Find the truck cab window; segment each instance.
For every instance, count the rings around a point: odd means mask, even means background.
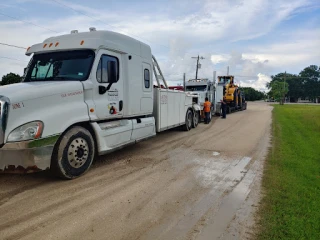
[[[206,91],[207,87],[206,85],[199,85],[197,86],[187,86],[186,89],[188,91]]]
[[[35,54],[27,71],[25,77],[24,82],[41,81],[68,81],[72,80],[77,81],[82,81],[87,79],[89,75],[92,65],[94,58],[94,52],[91,50],[77,50],[73,51],[64,51],[47,53]]]
[[[99,62],[96,74],[97,81],[100,83],[109,83],[108,74],[108,63],[113,62],[115,62],[117,67],[116,68],[117,82],[119,79],[119,63],[118,58],[112,56],[106,55],[102,55],[99,61]]]
[[[144,78],[145,88],[150,88],[150,73],[149,69],[144,69]]]
[[[35,64],[35,68],[34,66],[31,76],[31,78],[36,79],[34,78],[38,79],[50,78],[53,76],[53,69],[51,61],[45,62],[43,65],[40,60]]]

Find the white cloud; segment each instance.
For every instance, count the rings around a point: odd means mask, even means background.
[[[183,73],[187,73],[187,78],[195,78],[195,72],[196,60],[191,58],[199,54],[206,58],[201,61],[202,67],[199,71],[199,77],[207,77],[212,79],[214,69],[219,74],[225,74],[228,65],[231,73],[239,77],[244,84],[249,84],[258,89],[262,89],[268,75],[275,71],[283,71],[289,67],[296,68],[316,62],[319,57],[319,30],[296,30],[290,33],[283,32],[276,43],[255,44],[254,42],[239,51],[223,50],[218,49],[215,43],[222,42],[226,50],[231,42],[254,38],[268,34],[283,21],[317,3],[317,0],[272,0],[268,1],[262,0],[249,1],[219,0],[215,1],[209,0],[186,1],[174,0],[161,7],[165,9],[172,9],[167,13],[150,14],[150,11],[136,12],[134,5],[125,9],[111,11],[104,9],[95,9],[67,1],[61,2],[91,17],[84,16],[69,9],[70,14],[56,19],[39,18],[35,13],[25,20],[60,33],[68,33],[73,29],[87,32],[89,27],[94,26],[98,29],[109,29],[124,33],[150,44],[167,79],[173,82],[182,80]],[[32,44],[40,42],[50,36],[57,34],[44,29],[20,22],[9,20],[1,20],[0,25],[0,38],[0,42],[8,43],[27,47]],[[12,71],[21,74],[26,63],[7,59],[0,59],[0,76]],[[5,56],[27,61],[23,50],[0,46],[0,56]],[[49,1],[44,1],[44,3],[69,11],[67,8]],[[35,0],[20,0],[19,2],[28,2],[32,4]],[[255,80],[251,83],[247,80]]]
[[[262,62],[267,61],[271,69],[278,69],[282,71],[289,71],[293,73],[297,73],[305,67],[312,64],[319,64],[320,53],[319,49],[320,43],[320,28],[310,30],[296,31],[293,33],[288,34],[284,34],[280,37],[278,42],[273,44],[261,45],[255,46],[251,48],[250,52],[243,54],[244,58],[250,59],[253,61],[258,61]]]
[[[231,57],[227,54],[215,54],[211,55],[211,60],[213,64],[219,64],[217,63],[227,62],[230,58]]]
[[[255,89],[260,91],[267,92],[266,84],[271,81],[271,77],[260,73],[258,74],[257,75],[257,79],[247,80],[241,80],[237,83],[241,86],[244,87],[250,87],[255,88]]]

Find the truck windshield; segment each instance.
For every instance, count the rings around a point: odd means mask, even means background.
[[[186,90],[189,91],[206,91],[207,86],[205,85],[200,85],[198,86],[186,86]]]
[[[55,81],[72,80],[77,81],[86,80],[89,76],[93,61],[95,56],[94,51],[90,50],[76,50],[74,51],[66,51],[45,53],[39,54],[35,54],[32,59],[27,72],[24,80],[25,82],[40,81]]]

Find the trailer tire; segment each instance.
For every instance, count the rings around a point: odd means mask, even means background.
[[[200,116],[199,111],[194,111],[194,114],[192,123],[192,127],[195,128],[198,126],[199,122],[199,120]]]
[[[90,167],[93,161],[95,153],[95,146],[93,138],[91,134],[88,130],[84,128],[79,126],[75,126],[70,129],[62,135],[61,139],[56,143],[55,150],[52,156],[50,169],[54,175],[61,178],[70,180],[78,177],[86,173]]]
[[[188,109],[186,114],[185,121],[185,125],[183,125],[183,129],[186,131],[187,131],[191,130],[192,126],[193,118],[193,114],[191,110],[189,109]]]

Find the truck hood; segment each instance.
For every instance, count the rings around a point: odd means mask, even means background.
[[[33,99],[45,97],[54,95],[59,94],[66,94],[71,93],[77,91],[82,91],[83,89],[82,83],[78,81],[53,81],[49,82],[25,82],[13,84],[2,86],[0,86],[0,96],[4,96],[10,99],[11,103],[15,102],[19,102]]]

